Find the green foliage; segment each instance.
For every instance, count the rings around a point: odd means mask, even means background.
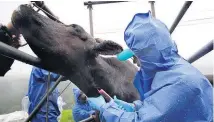
[[[68,109],[69,110],[63,110],[62,113],[61,117],[60,122],[74,122],[72,114],[72,110]]]

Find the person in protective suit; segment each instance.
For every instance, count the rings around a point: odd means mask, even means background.
[[[47,92],[48,78],[49,72],[43,69],[37,68],[38,67],[33,67],[32,70],[30,77],[29,83],[28,92],[27,96],[29,97],[29,103],[28,114],[30,114],[38,104],[43,97],[46,93]],[[31,122],[46,122],[46,114],[48,111],[48,122],[58,122],[57,119],[57,118],[60,114],[60,113],[57,102],[59,95],[58,89],[56,88],[50,95],[49,93],[48,110],[47,112],[47,102],[44,103],[44,104],[38,112],[32,119]],[[54,82],[58,79],[60,75],[50,72],[50,79],[49,88],[51,88],[54,84]]]
[[[127,103],[121,100],[116,101],[122,103],[119,105],[125,104],[129,105],[131,104],[135,106],[135,112],[127,112],[119,108],[114,99],[100,107],[100,120],[106,122],[200,122],[211,122],[213,118],[213,109],[212,111],[213,104],[212,99],[213,95],[212,87],[209,81],[194,67],[179,55],[177,47],[175,43],[171,38],[169,31],[165,24],[157,19],[153,18],[150,12],[147,13],[140,13],[136,14],[128,25],[124,33],[124,40],[128,46],[138,58],[141,64],[140,69],[137,73],[134,80],[134,84],[141,96],[141,100],[134,101],[134,103]]]
[[[74,88],[73,91],[74,95],[75,103],[72,109],[73,119],[74,117],[75,122],[79,122],[79,121],[83,120],[92,116],[94,119],[94,121],[98,121],[96,115],[96,110],[93,110],[92,106],[90,106],[90,105],[87,99],[88,99],[86,95],[79,89],[78,88]]]

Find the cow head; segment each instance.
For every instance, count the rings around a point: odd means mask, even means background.
[[[68,68],[71,70],[75,70],[79,68],[82,68],[85,64],[87,60],[93,60],[99,54],[111,55],[118,53],[122,51],[122,47],[115,43],[111,41],[106,41],[101,43],[97,43],[82,27],[76,24],[66,25],[59,23],[48,18],[38,13],[26,5],[22,5],[16,10],[15,10],[12,16],[12,22],[15,28],[16,28],[20,31],[35,54],[40,58],[47,68],[53,71],[65,74],[64,70]]]
[[[13,25],[23,36],[35,54],[42,60],[42,64],[48,69],[53,72],[61,74],[65,76],[72,77],[73,82],[78,86],[81,86],[81,90],[86,91],[87,87],[93,85],[93,80],[89,70],[93,70],[93,68],[101,64],[97,63],[97,58],[99,54],[106,55],[113,55],[118,53],[122,51],[122,47],[116,43],[111,41],[101,41],[98,39],[97,41],[93,38],[80,26],[76,24],[66,25],[59,23],[48,18],[38,13],[31,8],[26,5],[21,5],[18,9],[14,11],[11,20]]]

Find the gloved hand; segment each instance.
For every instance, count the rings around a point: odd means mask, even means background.
[[[94,114],[92,116],[95,122],[100,122],[99,115],[99,111],[96,110]]]
[[[3,26],[0,22],[0,41],[1,41],[6,44],[11,45],[12,41],[10,38],[9,34],[7,34],[8,30],[6,26]]]
[[[19,43],[21,43],[19,39],[20,38],[20,34],[12,29],[11,24],[8,25],[10,25],[8,29],[8,27],[3,25],[0,23],[0,41],[1,41],[6,44],[16,48],[18,48],[22,45]]]
[[[100,107],[105,104],[106,104],[105,100],[100,94],[100,96],[96,98],[94,97],[90,97],[88,98],[88,102],[89,104],[92,108],[93,109],[100,111]]]
[[[14,44],[18,43],[18,41],[14,41],[12,38],[12,36],[10,32],[7,27],[3,25],[0,23],[0,41],[6,44],[11,46],[16,47]],[[5,56],[0,55],[0,63],[1,61],[0,66],[0,76],[4,76],[10,69],[10,68],[14,61],[15,60],[7,57],[3,57]]]
[[[114,95],[114,102],[118,104],[118,106],[121,106],[122,108],[123,109],[127,112],[134,112],[135,111],[135,107],[133,103],[128,103],[124,101],[117,99],[116,95],[115,97]]]

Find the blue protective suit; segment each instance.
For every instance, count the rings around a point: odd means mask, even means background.
[[[73,90],[75,102],[75,104],[72,110],[73,117],[75,121],[76,122],[78,122],[89,117],[91,117],[89,116],[95,113],[95,112],[89,104],[88,102],[84,103],[81,103],[78,99],[79,95],[80,97],[81,90],[80,90],[76,88],[73,89]]]
[[[29,84],[28,92],[29,102],[30,102],[29,105],[28,113],[30,114],[46,93],[48,80],[48,71],[35,67],[33,67],[30,77]],[[57,122],[57,118],[60,114],[60,112],[58,106],[57,101],[59,94],[58,89],[55,89],[49,97],[49,103],[48,101],[49,108],[48,113],[49,113],[48,117],[48,121],[51,122]],[[39,111],[31,121],[32,122],[45,122],[46,120],[46,102]],[[55,81],[59,78],[59,75],[57,74],[51,73],[51,77],[50,75],[51,80],[50,87],[52,87],[53,86]]]
[[[140,60],[141,64],[140,70],[137,73],[134,82],[135,87],[137,88],[141,96],[141,100],[135,101],[135,106],[136,112],[124,112],[123,110],[119,109],[117,104],[113,101],[110,102],[101,107],[101,112],[100,117],[101,121],[108,122],[211,122],[213,118],[213,113],[212,109],[213,105],[212,100],[212,87],[208,80],[195,68],[180,56],[177,49],[175,42],[171,39],[170,34],[166,26],[160,21],[156,19],[151,16],[150,12],[146,13],[139,13],[134,16],[132,20],[128,25],[124,33],[124,37],[125,41],[128,46]]]

